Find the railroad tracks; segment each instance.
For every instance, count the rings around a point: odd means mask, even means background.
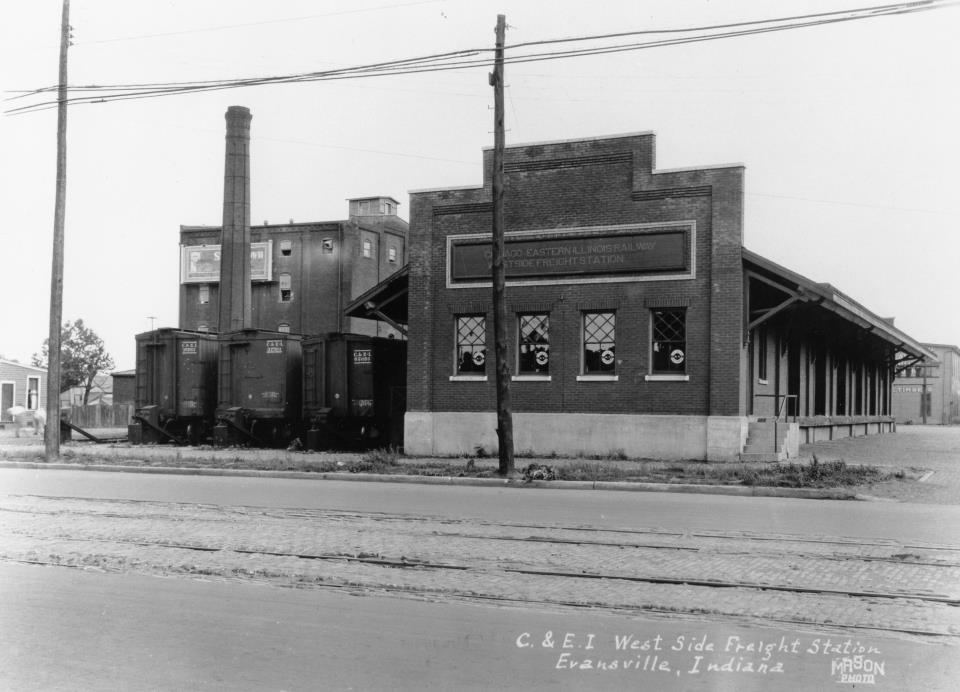
[[[150,502],[6,496],[0,502],[0,559],[71,567],[217,579],[248,580],[282,586],[345,589],[431,599],[461,599],[712,618],[813,625],[960,638],[960,546],[907,544],[850,537],[717,532],[676,532],[655,527],[622,529],[466,520],[410,515]]]

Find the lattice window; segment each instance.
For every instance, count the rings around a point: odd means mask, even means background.
[[[611,374],[616,373],[615,343],[616,316],[614,312],[591,312],[584,313],[583,332],[583,373],[588,374],[592,373]]]
[[[456,366],[458,374],[485,374],[486,343],[485,320],[484,315],[471,315],[469,316],[457,316],[456,321]]]
[[[549,374],[549,316],[545,314],[519,315],[518,334],[518,372],[522,374]]]
[[[652,363],[652,373],[684,373],[686,369],[686,310],[682,309],[658,309],[652,311],[653,322]]]

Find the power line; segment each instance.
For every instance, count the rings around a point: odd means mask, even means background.
[[[892,10],[902,10],[906,6],[928,6],[934,4],[938,0],[921,0],[916,2],[871,7],[822,13],[784,17],[774,19],[754,20],[734,23],[707,25],[695,27],[660,29],[640,30],[582,37],[575,37],[543,40],[509,45],[506,48],[515,48],[558,43],[626,37],[627,36],[705,31],[719,29],[725,29],[771,23],[802,20],[860,13],[888,12]]]
[[[336,78],[391,75],[465,68],[489,64],[487,60],[460,60],[467,55],[474,55],[490,49],[473,50],[427,56],[357,67],[296,75],[218,81],[82,87],[78,90],[106,91],[123,91],[141,88],[147,90],[138,93],[110,95],[98,98],[84,97],[69,99],[73,102],[104,102],[110,100],[123,100],[134,97],[141,98],[203,90],[215,90],[273,83],[304,81],[319,81]],[[607,46],[557,52],[537,53],[506,58],[510,63],[538,61],[603,54],[680,44],[792,29],[879,16],[886,14],[920,11],[945,6],[933,4],[938,0],[927,0],[919,3],[904,3],[874,7],[851,11],[839,18],[835,12],[818,15],[807,15],[801,18],[826,17],[815,21],[763,27],[710,35],[613,46]],[[693,29],[624,32],[619,35],[694,31],[715,28],[723,28],[731,25],[715,25]],[[795,18],[784,18],[740,23],[734,26],[741,26],[790,21]],[[54,105],[48,102],[9,111],[32,110]],[[561,41],[577,41],[602,39],[611,35],[556,40]],[[446,61],[428,68],[421,67],[426,61]],[[40,93],[52,87],[25,94]]]
[[[621,44],[536,52],[506,57],[505,62],[513,64],[609,54],[739,37],[827,25],[842,22],[940,9],[956,4],[958,0],[923,0],[853,10],[680,29],[662,29],[557,39],[513,45],[512,49],[643,35],[720,31],[711,33]],[[491,65],[488,58],[479,56],[493,49],[478,48],[301,74],[221,80],[115,85],[92,85],[71,87],[71,93],[90,92],[97,95],[74,96],[68,99],[70,104],[96,103],[160,97],[181,94],[277,84],[393,76],[465,69]],[[51,99],[5,111],[9,114],[28,113],[55,107],[58,102]],[[57,87],[44,88],[23,92],[7,100],[26,98],[50,92]]]

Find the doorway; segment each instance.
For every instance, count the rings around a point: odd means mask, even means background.
[[[8,409],[14,406],[15,396],[15,382],[2,382],[0,385],[0,422],[12,422],[13,418],[8,412]]]

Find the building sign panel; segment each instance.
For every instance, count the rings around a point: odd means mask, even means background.
[[[592,232],[530,234],[526,233],[505,234],[504,264],[507,280],[539,279],[543,280],[588,277],[681,274],[691,271],[691,226],[685,224],[679,227],[618,230],[605,229]],[[492,244],[489,236],[454,237],[449,238],[448,275],[451,285],[489,281],[492,269]]]
[[[213,245],[181,246],[181,283],[218,283],[220,276],[221,244]],[[252,242],[250,247],[251,281],[272,281],[272,241]]]

